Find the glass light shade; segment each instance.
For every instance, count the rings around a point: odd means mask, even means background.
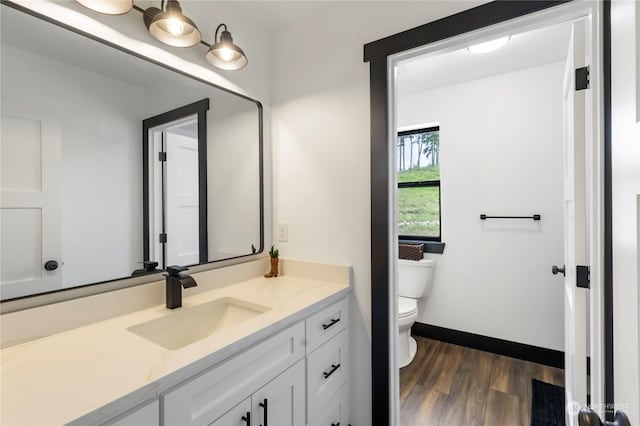
[[[145,11],[144,18],[145,23],[151,35],[160,41],[166,44],[177,47],[190,47],[195,45],[201,41],[201,34],[195,23],[183,14],[178,2],[174,0],[168,0],[165,12],[159,9],[154,7],[149,8]]]
[[[227,70],[238,70],[243,68],[247,65],[248,60],[245,54],[241,48],[234,44],[230,32],[224,30],[221,35],[220,41],[215,43],[210,47],[206,57],[207,61],[217,68]]]
[[[497,50],[503,47],[507,44],[510,39],[510,36],[506,36],[501,38],[500,38],[486,42],[473,45],[468,47],[468,50],[473,53],[486,53]]]
[[[93,10],[104,14],[115,15],[119,15],[124,14],[130,11],[133,7],[133,0],[75,0],[80,4],[88,8]]]

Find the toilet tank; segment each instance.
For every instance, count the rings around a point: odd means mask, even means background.
[[[399,296],[417,299],[424,297],[430,289],[432,284],[433,268],[435,261],[431,259],[423,259],[419,261],[412,260],[398,259],[398,278],[399,276],[398,288]]]

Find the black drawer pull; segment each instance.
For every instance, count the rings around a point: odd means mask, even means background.
[[[332,423],[331,426],[340,426],[340,422],[336,423]]]
[[[322,324],[323,331],[331,327],[340,321],[340,318],[335,318],[337,319],[332,319],[329,324]]]
[[[332,369],[328,372],[323,372],[323,375],[325,379],[326,379],[332,375],[336,370],[340,368],[341,365],[340,364],[334,365],[333,364],[331,365]]]
[[[264,424],[260,426],[268,426],[267,422],[268,420],[268,411],[267,413],[268,407],[268,401],[266,397],[263,401],[264,402],[259,403],[259,406],[263,408],[263,416]]]
[[[240,419],[243,421],[245,421],[247,426],[251,426],[251,412],[249,411],[245,413],[247,414]]]

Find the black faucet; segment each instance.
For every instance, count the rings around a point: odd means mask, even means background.
[[[193,277],[183,272],[189,269],[185,267],[176,265],[174,266],[170,266],[166,268],[167,273],[166,276],[166,307],[169,309],[174,309],[182,306],[182,287],[189,288],[197,286],[197,284]]]

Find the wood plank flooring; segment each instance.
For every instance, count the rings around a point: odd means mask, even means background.
[[[564,371],[560,369],[415,336],[418,343],[418,349],[414,361],[408,366],[400,370],[401,426],[530,426],[531,382],[533,378],[560,386],[564,386]]]

